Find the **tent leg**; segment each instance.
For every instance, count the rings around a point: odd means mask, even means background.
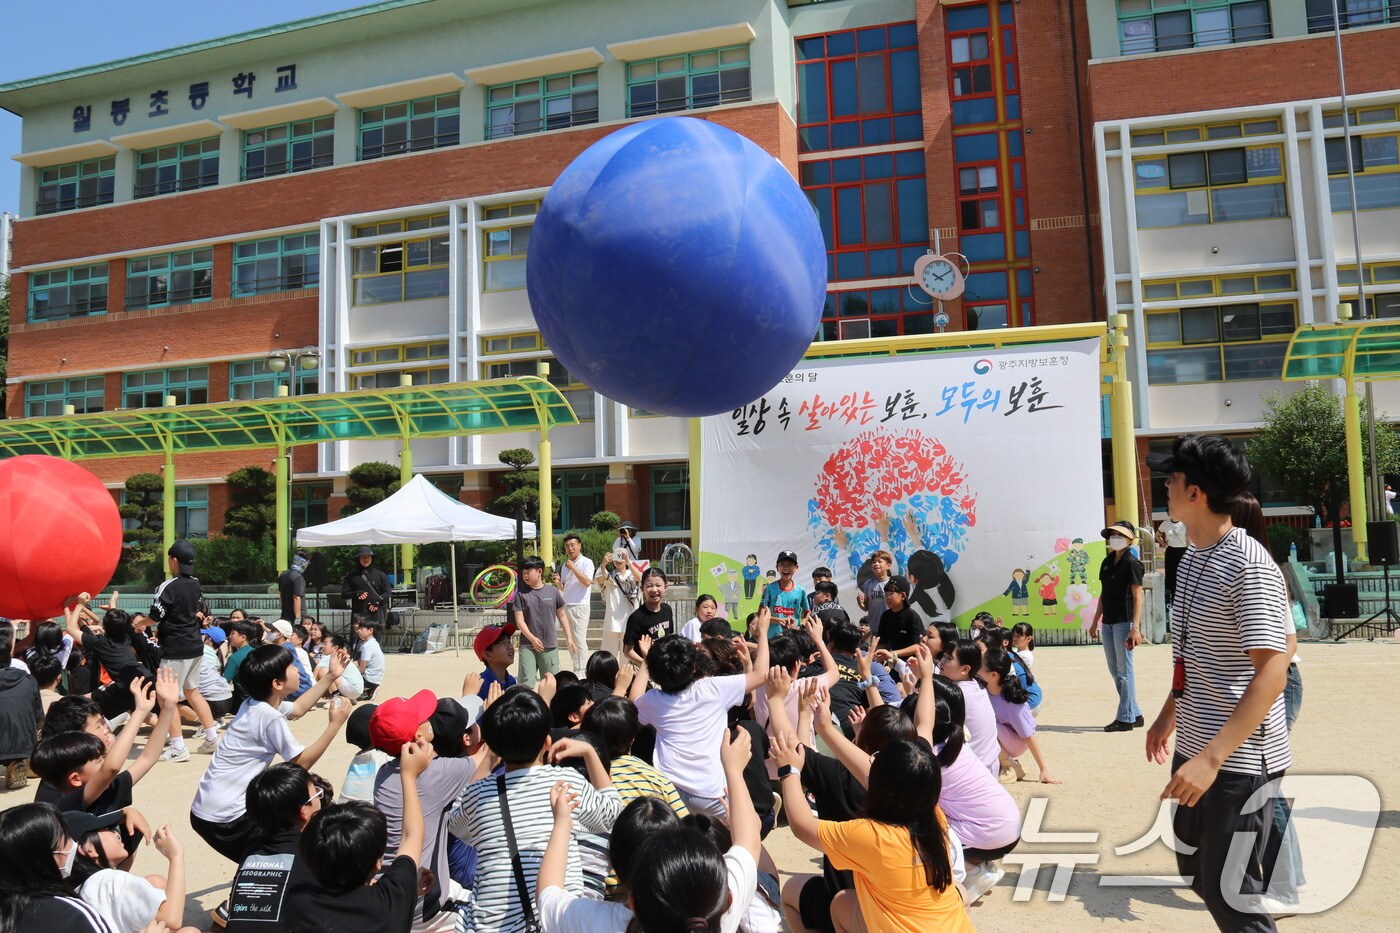
[[[455,554],[455,540],[450,543],[451,577],[451,594],[453,609],[453,633],[454,657],[460,657],[459,605],[459,598],[457,588],[457,572]]]

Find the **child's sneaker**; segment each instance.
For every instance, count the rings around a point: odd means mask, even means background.
[[[197,750],[201,754],[213,754],[217,748],[219,743],[219,739],[217,736],[213,739],[204,739]]]
[[[26,761],[17,761],[6,764],[4,782],[7,790],[23,789],[28,786],[28,771]]]
[[[177,749],[172,746],[166,748],[160,756],[159,760],[165,762],[186,762],[190,760],[190,753],[187,747]]]

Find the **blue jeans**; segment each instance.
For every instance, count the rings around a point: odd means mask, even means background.
[[[1125,647],[1125,641],[1129,638],[1132,627],[1130,622],[1100,624],[1100,635],[1108,667],[1113,679],[1119,698],[1116,720],[1120,722],[1133,722],[1142,714],[1135,699],[1135,683],[1133,667],[1133,652]]]

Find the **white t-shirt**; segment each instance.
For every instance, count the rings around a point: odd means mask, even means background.
[[[747,676],[737,675],[701,678],[676,695],[651,689],[636,700],[640,723],[655,726],[657,733],[654,754],[654,765],[680,789],[695,796],[710,798],[722,798],[726,788],[726,781],[719,755],[719,743],[726,730],[728,709],[743,702]]]
[[[1186,548],[1189,543],[1186,527],[1184,523],[1167,519],[1159,524],[1158,530],[1165,538],[1167,548]]]
[[[336,803],[344,803],[351,800],[357,800],[373,803],[375,779],[381,766],[394,759],[386,753],[378,749],[370,748],[357,754],[350,762],[346,775],[336,799]]]
[[[231,698],[233,692],[232,685],[221,676],[221,663],[215,650],[212,646],[205,644],[199,674],[199,690],[206,700],[219,701]]]
[[[1022,660],[1028,670],[1034,668],[1033,650],[1029,649],[1016,649],[1016,653]]]
[[[293,704],[284,702],[277,708],[266,702],[249,699],[244,702],[219,743],[199,784],[191,808],[191,814],[207,821],[218,823],[232,822],[245,814],[245,797],[248,784],[277,757],[289,761],[300,755],[304,748],[292,735],[287,716],[293,711]]]
[[[359,698],[364,692],[364,679],[356,664],[352,663],[345,667],[341,677],[339,691],[341,695],[353,700]],[[317,670],[329,670],[329,658],[324,656],[317,662]]]
[[[362,642],[360,646],[358,660],[366,662],[362,672],[364,680],[370,683],[381,684],[385,671],[385,656],[376,638],[371,638],[366,641]]]
[[[301,663],[303,670],[314,679],[314,667],[307,652],[304,648],[291,645],[289,641],[286,645],[294,654]]]
[[[546,933],[625,933],[633,914],[624,904],[585,899],[558,887],[549,887],[540,892],[537,899],[540,923]],[[756,897],[757,867],[751,854],[747,850],[734,846],[724,856],[731,902],[721,919],[721,933],[737,933],[742,919]]]
[[[976,682],[970,680],[957,682],[963,692],[965,701],[965,723],[970,735],[970,744],[977,757],[995,775],[999,773],[1000,744],[998,739],[996,717],[986,690]]]
[[[121,933],[141,933],[155,918],[166,897],[164,892],[156,888],[144,877],[117,870],[106,869],[95,872],[78,890],[81,899],[105,918]]]
[[[581,583],[575,574],[569,568],[567,559],[560,570],[560,576],[565,604],[587,604],[590,600],[590,595],[595,569],[593,561],[581,554],[573,563],[578,570],[588,579],[588,583]]]
[[[702,641],[701,630],[701,622],[697,617],[693,617],[682,627],[681,634],[693,643],[698,644]]]
[[[613,634],[623,634],[628,617],[637,607],[640,600],[640,586],[638,575],[630,566],[624,571],[616,571],[610,563],[606,569],[602,589],[606,609],[605,630]],[[622,583],[621,587],[613,578],[614,572]],[[630,591],[632,598],[627,597]]]

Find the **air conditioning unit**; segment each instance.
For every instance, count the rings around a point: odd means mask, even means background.
[[[838,321],[838,338],[842,340],[853,339],[863,339],[871,337],[871,323],[869,318],[852,318]]]

